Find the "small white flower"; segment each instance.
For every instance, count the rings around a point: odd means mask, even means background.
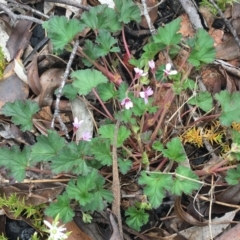
[[[76,117],[75,116],[73,124],[74,130],[75,131],[77,131],[81,125],[84,121],[82,120],[78,121],[78,118]]]
[[[171,67],[172,67],[170,63],[168,63],[167,62],[166,67],[164,71],[164,75],[167,76],[172,75],[176,75],[177,73],[177,71],[176,70],[172,70],[171,72]]]
[[[148,102],[148,97],[152,95],[153,93],[153,89],[152,91],[151,87],[148,87],[146,90],[142,91],[139,93],[140,97],[144,99],[145,104],[149,103]]]
[[[82,136],[82,140],[87,141],[91,141],[92,136],[90,132],[84,132]]]
[[[151,61],[148,61],[148,64],[152,71],[155,70],[155,62],[153,60],[149,60]]]
[[[145,76],[149,73],[144,72],[143,70],[138,68],[134,68],[134,70],[136,74],[135,78],[137,79],[141,77]]]
[[[123,99],[121,103],[121,105],[125,107],[127,110],[133,107],[133,104],[130,98],[127,97]]]
[[[44,224],[50,229],[48,231],[50,235],[48,239],[49,240],[58,240],[67,239],[68,237],[68,235],[64,233],[63,232],[67,229],[63,227],[65,225],[61,226],[57,227],[59,226],[57,226],[59,222],[57,221],[53,221],[53,224],[50,224],[48,221],[44,220]]]

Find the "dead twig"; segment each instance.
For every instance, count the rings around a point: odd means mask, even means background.
[[[38,24],[42,24],[45,22],[41,20],[30,16],[22,15],[21,14],[19,15],[13,13],[5,4],[1,4],[0,6],[0,10],[2,10],[11,18],[15,21],[20,20],[28,20],[32,22],[34,22]]]
[[[203,28],[201,21],[201,20],[194,4],[191,0],[179,0],[181,4],[189,18],[195,30],[202,28]]]
[[[141,0],[143,8],[143,14],[145,17],[150,31],[152,35],[156,33],[156,31],[155,27],[154,27],[148,12],[148,11],[147,7],[148,8],[145,0]]]
[[[32,12],[33,13],[39,16],[43,17],[47,19],[49,19],[49,16],[27,5],[21,4],[13,0],[8,0],[8,2],[11,2],[7,5],[10,7],[16,7],[20,8],[25,9]]]
[[[83,5],[74,0],[44,0],[47,2],[51,2],[60,3],[72,6],[83,9],[84,10],[89,11],[91,7]]]
[[[112,165],[113,179],[112,188],[114,199],[112,205],[112,212],[116,215],[118,222],[119,230],[119,234],[121,238],[121,239],[118,240],[123,240],[123,234],[122,223],[120,207],[121,199],[120,186],[119,173],[118,168],[117,149],[117,142],[118,134],[120,123],[121,116],[120,116],[117,121],[116,125],[115,126],[114,136],[112,150],[112,157],[113,161]]]
[[[79,45],[79,40],[76,40],[75,45],[74,43],[73,49],[70,56],[66,69],[64,74],[60,88],[59,87],[58,92],[56,95],[57,97],[56,102],[55,109],[53,117],[51,124],[51,127],[54,128],[54,123],[56,118],[58,119],[62,129],[63,131],[64,129],[66,137],[69,138],[68,131],[59,114],[59,107],[60,99],[62,95],[63,88],[65,85],[67,79],[69,75],[71,66],[76,53],[77,49]]]

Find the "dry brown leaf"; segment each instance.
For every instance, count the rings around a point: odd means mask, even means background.
[[[92,240],[92,238],[91,238],[86,234],[82,231],[80,229],[76,224],[74,221],[70,221],[72,222],[66,223],[64,227],[68,230],[65,231],[69,232],[70,231],[71,233],[69,237],[68,236],[68,240],[74,240],[78,239],[85,240]]]
[[[47,106],[51,106],[52,104],[54,91],[61,85],[63,75],[64,75],[64,69],[52,68],[43,73],[40,78],[40,82],[42,87],[41,92],[39,96],[39,106],[42,107]]]
[[[240,184],[238,184],[234,186],[231,186],[227,188],[220,194],[216,196],[216,200],[222,202],[232,204],[238,204],[240,201]]]
[[[185,37],[191,37],[193,36],[195,32],[191,23],[187,14],[185,14],[187,13],[183,14],[179,17],[182,19],[181,22],[181,26],[179,32]]]
[[[219,72],[218,67],[212,66],[207,66],[201,70],[201,74],[202,80],[207,90],[208,91],[212,93],[217,93],[221,91],[222,86],[226,85],[226,80],[224,76]]]
[[[209,224],[205,222],[201,222],[196,219],[192,216],[183,210],[182,206],[181,205],[181,197],[177,197],[174,204],[174,211],[177,216],[183,221],[195,226],[205,226]]]
[[[211,239],[210,230],[209,226],[199,227],[200,226],[196,226],[180,231],[179,234],[189,240],[207,239]],[[231,211],[233,212],[226,213],[223,217],[219,218],[214,218],[212,221],[211,229],[212,237],[215,237],[221,233],[222,233],[223,229],[226,229],[227,227],[233,219],[236,214],[236,211]],[[236,240],[238,239],[239,240],[239,238],[236,239],[232,238],[222,238],[222,240],[228,240],[226,239]]]
[[[12,32],[9,38],[7,43],[7,47],[9,51],[11,59],[13,59],[17,57],[17,56],[20,52],[22,53],[23,51],[27,46],[32,35],[32,32],[30,31],[32,23],[31,21],[25,20],[20,20],[15,27]]]
[[[233,227],[229,230],[225,232],[219,237],[215,240],[239,240],[240,232],[240,223],[239,223]]]
[[[38,70],[38,65],[37,58],[38,60],[37,53],[33,58],[32,62],[28,65],[27,69],[28,83],[30,87],[34,94],[38,96],[39,95],[41,91],[41,87],[39,75]]]
[[[239,47],[236,42],[234,38],[232,37],[229,38],[229,39],[222,43],[216,46],[216,58],[227,60],[232,60],[238,58],[240,55],[240,51]],[[237,36],[240,37],[240,35]]]
[[[28,97],[29,91],[28,85],[21,80],[20,79],[16,74],[14,71],[14,62],[11,62],[6,68],[3,75],[4,75],[2,80],[0,82],[0,108],[7,102],[12,102],[16,100],[24,100]]]

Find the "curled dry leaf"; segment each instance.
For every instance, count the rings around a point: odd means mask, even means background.
[[[40,83],[42,88],[39,97],[39,106],[42,107],[47,106],[51,106],[53,100],[53,96],[54,92],[61,84],[63,75],[64,75],[64,69],[52,68],[43,73],[41,77],[40,78]]]
[[[28,65],[27,69],[28,83],[31,89],[37,96],[39,95],[41,91],[41,87],[39,75],[38,70],[38,64],[37,59],[38,59],[37,55],[35,55],[32,60],[31,64]]]
[[[183,210],[182,206],[181,205],[181,197],[177,197],[174,204],[174,211],[175,213],[178,217],[179,218],[183,221],[195,226],[205,226],[209,224],[206,222],[201,222],[196,219],[191,215]]]

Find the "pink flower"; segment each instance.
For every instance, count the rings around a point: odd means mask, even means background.
[[[138,68],[134,68],[135,74],[136,72],[135,78],[138,79],[139,78],[147,75],[147,73],[143,71],[143,70]]]
[[[155,69],[155,62],[153,60],[149,60],[151,61],[148,61],[148,64],[152,71],[156,70]]]
[[[90,132],[84,132],[82,136],[82,140],[87,141],[91,141],[92,136]]]
[[[73,126],[74,128],[73,129],[75,133],[79,128],[83,122],[83,120],[78,121],[78,119],[76,116],[74,119]]]
[[[133,107],[133,104],[130,98],[127,97],[125,98],[121,101],[121,105],[125,107],[127,109],[129,109]]]
[[[145,104],[149,103],[148,102],[148,97],[152,95],[153,93],[153,89],[152,91],[151,87],[148,87],[146,90],[142,91],[139,93],[140,97],[144,99]]]
[[[164,71],[164,75],[167,76],[172,75],[176,75],[177,73],[177,71],[176,70],[172,70],[171,72],[171,67],[172,67],[170,63],[168,63],[167,62],[166,67]]]

